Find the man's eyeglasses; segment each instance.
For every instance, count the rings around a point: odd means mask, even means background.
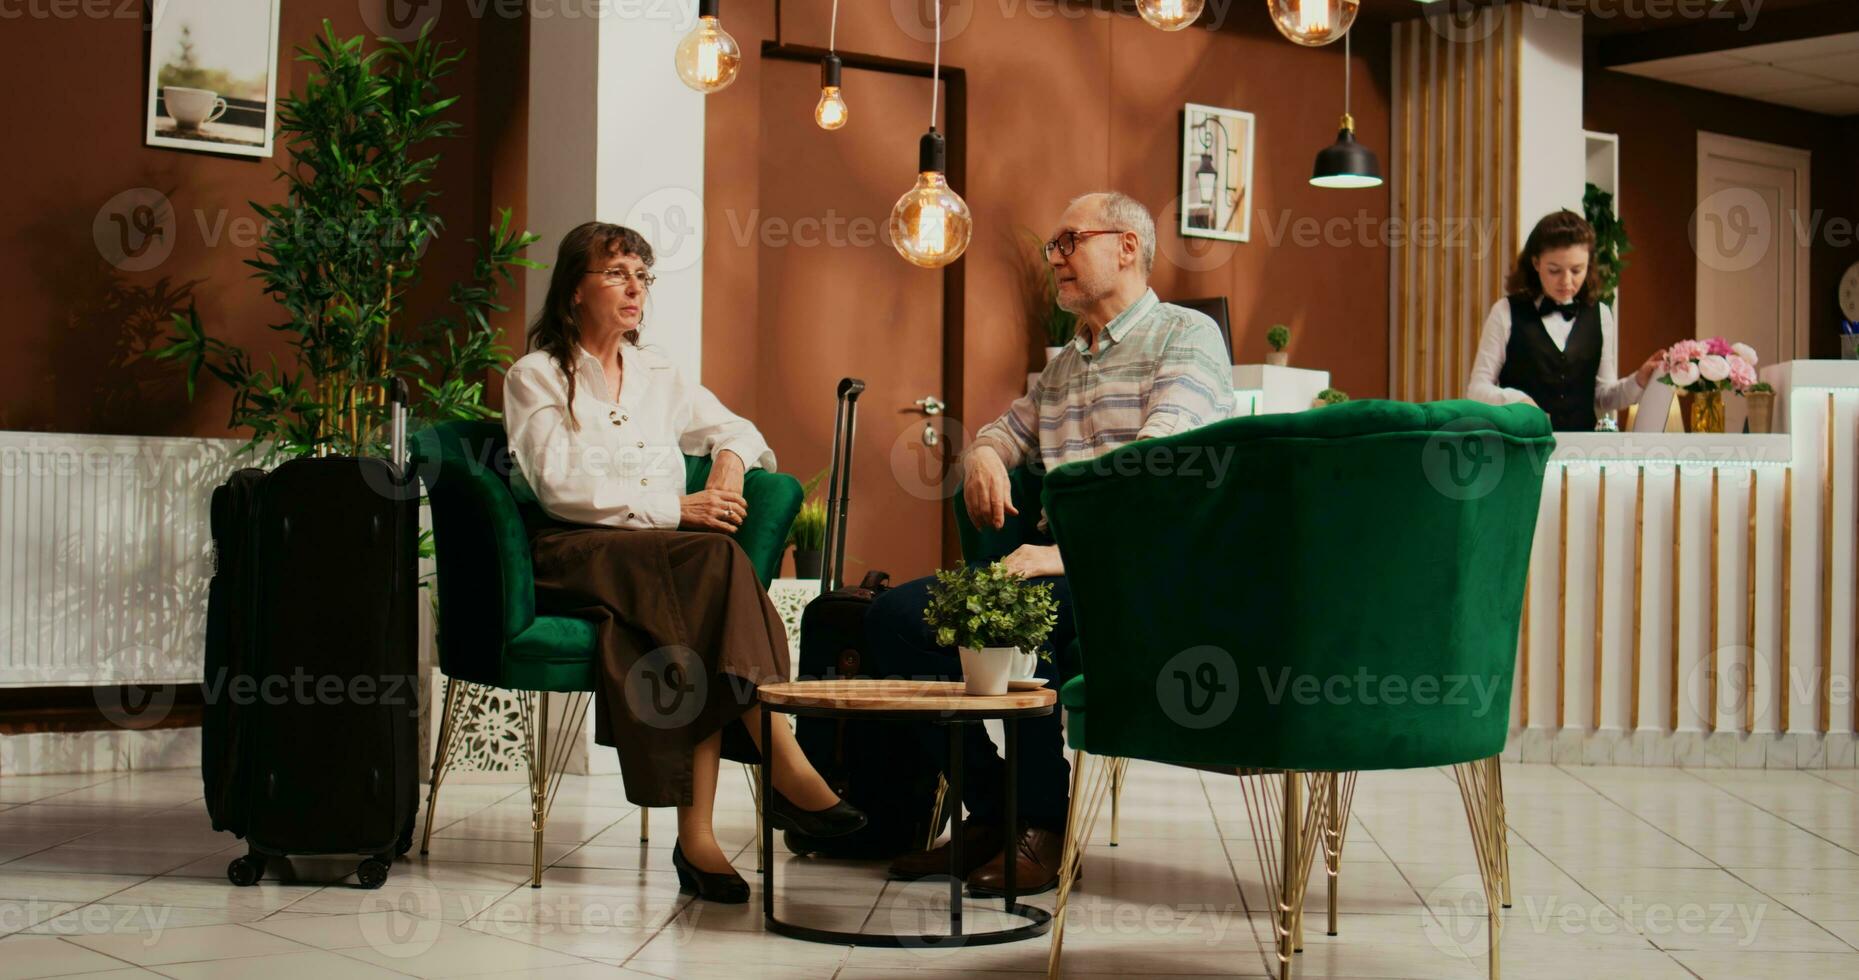
[[[1118,234],[1121,230],[1107,229],[1105,230],[1079,230],[1062,232],[1055,238],[1044,243],[1042,249],[1043,256],[1049,261],[1055,249],[1062,256],[1069,257],[1074,253],[1080,240],[1092,236],[1106,234]]]
[[[650,289],[658,278],[643,269],[635,273],[620,267],[589,270],[584,274],[602,276],[605,283],[610,286],[620,286],[629,280],[635,281],[641,289]]]

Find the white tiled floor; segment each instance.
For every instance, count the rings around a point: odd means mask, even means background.
[[[521,785],[452,784],[443,792],[432,857],[397,863],[385,889],[364,892],[341,880],[351,862],[298,861],[296,881],[233,889],[223,871],[243,845],[209,829],[194,770],[149,773],[0,778],[0,979],[61,975],[304,978],[361,976],[732,977],[1022,977],[1045,970],[1047,940],[972,949],[872,949],[810,944],[763,933],[759,906],[709,906],[679,894],[669,863],[673,815],[660,812],[650,844],[638,843],[639,811],[624,801],[617,777],[568,779],[557,802],[544,850],[552,866],[540,891],[528,888],[528,803]],[[1508,979],[1579,977],[1704,978],[1859,977],[1859,781],[1851,773],[1506,766],[1514,906],[1504,917],[1502,973]],[[1107,847],[1108,815],[1101,819],[1065,935],[1067,976],[1266,976],[1272,965],[1256,853],[1235,780],[1139,763],[1129,769],[1119,848]],[[1483,902],[1456,786],[1447,773],[1432,770],[1362,775],[1341,876],[1340,935],[1326,936],[1323,885],[1313,882],[1298,970],[1306,977],[1485,977]],[[907,931],[940,916],[941,885],[886,883],[881,865],[801,859],[782,853],[777,901],[783,918],[844,930]],[[754,869],[753,822],[745,782],[732,771],[723,779],[718,831],[742,871]],[[985,928],[989,915],[971,902],[970,927]]]

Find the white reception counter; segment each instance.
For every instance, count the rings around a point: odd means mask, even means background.
[[[1760,373],[1777,391],[1777,435],[1563,433],[1548,468],[1533,552],[1507,758],[1544,762],[1787,768],[1854,766],[1855,588],[1855,463],[1859,456],[1859,362],[1813,361],[1774,365]]]

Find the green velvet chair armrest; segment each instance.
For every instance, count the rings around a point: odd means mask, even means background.
[[[1006,556],[1025,543],[1044,543],[1048,540],[1037,528],[1040,511],[1043,474],[1033,472],[1027,467],[1021,466],[1009,470],[1013,504],[1019,514],[1006,514],[1000,529],[976,527],[968,515],[962,486],[958,486],[952,502],[964,561],[969,564],[990,563]]]
[[[802,504],[803,493],[801,483],[792,475],[755,468],[746,471],[743,490],[748,513],[734,536],[751,561],[765,589],[779,572],[788,534]],[[687,494],[703,489],[712,465],[711,458],[686,455],[685,460]]]
[[[1045,480],[1043,502],[1067,570],[1090,697],[1084,747],[1092,753],[1190,764],[1299,769],[1352,770],[1443,765],[1492,756],[1506,739],[1522,595],[1547,459],[1555,443],[1546,416],[1531,407],[1357,401],[1301,413],[1232,419],[1167,438],[1139,441],[1087,462],[1057,467]]]

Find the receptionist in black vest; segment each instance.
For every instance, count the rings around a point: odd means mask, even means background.
[[[1617,330],[1611,309],[1599,303],[1600,281],[1590,274],[1596,236],[1590,224],[1581,216],[1565,209],[1543,218],[1532,231],[1507,283],[1508,296],[1494,304],[1485,322],[1467,388],[1468,397],[1491,404],[1533,403],[1549,415],[1556,431],[1594,431],[1599,415],[1636,404],[1660,360],[1656,352],[1630,378],[1617,378]]]

